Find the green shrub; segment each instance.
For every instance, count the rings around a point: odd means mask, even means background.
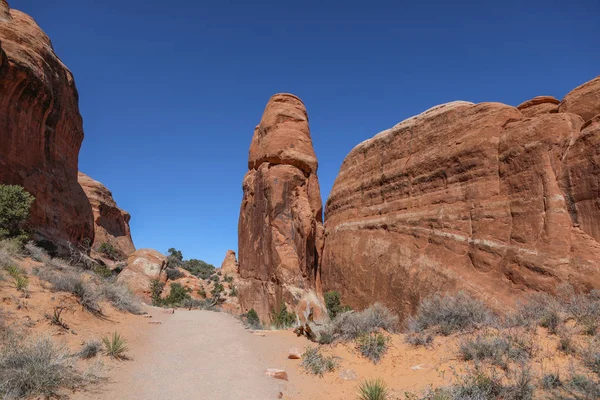
[[[541,380],[541,385],[544,390],[549,391],[558,388],[562,386],[562,383],[558,374],[559,373],[550,373],[544,375]]]
[[[399,318],[383,305],[377,303],[372,306],[360,312],[346,312],[339,315],[330,323],[326,330],[336,339],[347,340],[352,340],[360,336],[383,329],[391,333],[396,331]]]
[[[190,289],[185,287],[178,283],[171,283],[170,288],[169,295],[163,299],[163,304],[167,306],[178,306],[182,304],[184,300],[192,298],[189,294]]]
[[[445,336],[458,332],[464,331],[491,324],[494,320],[493,314],[484,303],[479,300],[475,299],[464,293],[460,292],[455,296],[447,296],[434,295],[425,299],[418,307],[416,315],[409,320],[408,324],[409,332],[413,333],[422,332],[427,329],[433,329]]]
[[[204,288],[200,288],[197,292],[198,295],[203,298],[206,299],[207,295],[206,290],[205,292]]]
[[[105,242],[106,243],[102,243],[99,247],[97,251],[109,259],[114,261],[118,261],[123,259],[123,256],[119,250],[114,247],[111,243]]]
[[[153,279],[150,284],[150,291],[152,303],[152,305],[157,306],[161,306],[163,302],[161,298],[161,295],[164,288],[164,283],[157,279]]]
[[[233,277],[231,276],[225,275],[223,279],[224,282],[231,283],[233,282]]]
[[[236,287],[232,285],[229,293],[229,296],[234,297],[236,297],[238,294],[237,289]]]
[[[313,374],[323,376],[325,372],[333,372],[337,368],[338,364],[338,358],[331,356],[327,357],[323,356],[320,352],[320,348],[318,347],[310,348],[309,346],[302,355],[302,361],[301,365],[304,369]]]
[[[224,290],[224,286],[223,285],[219,283],[215,283],[215,284],[212,290],[211,291],[211,295],[214,297],[219,297]]]
[[[341,301],[341,294],[336,291],[329,291],[324,294],[325,304],[328,312],[329,318],[333,319],[338,315],[344,312],[350,311],[352,309],[348,306],[342,306]]]
[[[375,364],[379,362],[388,350],[389,347],[390,337],[387,336],[379,332],[373,332],[371,333],[362,335],[357,338],[357,348],[362,355],[370,360]]]
[[[358,400],[387,400],[389,397],[387,387],[384,381],[378,378],[371,380],[366,380],[361,383],[358,388]]]
[[[250,328],[255,329],[262,329],[262,326],[260,322],[259,317],[256,311],[252,308],[242,317],[245,319],[245,322]]]
[[[35,199],[31,194],[25,191],[23,187],[15,185],[0,185],[0,239],[4,237],[15,237],[23,235],[23,226],[28,220],[30,215],[30,211]]]
[[[277,329],[285,329],[291,327],[295,325],[297,321],[297,317],[295,313],[287,311],[287,307],[284,303],[278,313],[273,309],[271,314],[273,326]]]
[[[127,358],[126,353],[128,349],[126,345],[126,341],[122,338],[120,334],[115,331],[112,335],[103,337],[102,340],[104,347],[104,354],[112,358],[120,360],[126,360]]]
[[[183,273],[176,268],[167,268],[166,271],[168,280],[176,280],[181,278],[185,276],[184,273]]]
[[[97,340],[87,340],[83,345],[81,350],[77,354],[80,358],[85,359],[89,359],[94,357],[101,351],[103,346],[101,342]]]

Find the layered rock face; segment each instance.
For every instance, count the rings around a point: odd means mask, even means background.
[[[30,16],[10,8],[4,0],[0,0],[0,143],[0,183],[21,185],[37,198],[32,208],[30,224],[39,239],[49,239],[62,246],[68,242],[77,243],[87,239],[93,242],[94,234],[92,211],[88,200],[77,181],[79,151],[84,136],[82,122],[78,107],[78,96],[72,74],[55,54],[49,39]]]
[[[111,192],[101,183],[91,178],[83,173],[79,172],[78,179],[79,183],[87,196],[91,205],[94,217],[95,238],[92,249],[97,250],[102,244],[107,243],[111,244],[114,248],[124,256],[128,256],[136,250],[132,240],[129,224],[131,217],[129,213],[119,208],[114,200]]]
[[[550,98],[537,98],[516,108],[498,103],[477,104],[458,102],[441,105],[403,122],[358,145],[345,159],[326,206],[326,236],[322,267],[323,287],[341,291],[344,301],[359,309],[380,300],[404,317],[412,312],[423,297],[438,291],[467,290],[499,307],[514,302],[516,295],[526,290],[554,291],[559,284],[567,282],[582,290],[600,287],[600,215],[598,211],[600,203],[600,123],[598,94],[598,78],[568,94],[560,105]]]
[[[151,281],[158,280],[165,284],[167,280],[167,275],[166,270],[168,262],[167,257],[155,250],[151,249],[140,249],[131,254],[128,258],[127,265],[118,276],[117,282],[126,284],[132,291],[135,294],[147,303],[151,305]]]
[[[249,170],[243,181],[243,198],[240,214],[238,235],[239,239],[239,272],[241,280],[238,286],[240,304],[244,312],[254,307],[262,321],[269,322],[272,309],[278,311],[283,304],[294,307],[311,291],[320,293],[320,259],[323,243],[322,204],[317,173],[317,160],[313,149],[306,109],[301,100],[291,94],[276,94],[269,100],[260,123],[255,130],[249,153]],[[316,301],[314,307],[322,307],[321,301]],[[320,298],[316,295],[310,298]]]

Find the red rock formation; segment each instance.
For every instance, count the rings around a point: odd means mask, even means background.
[[[49,39],[30,16],[15,10],[9,10],[7,2],[0,0],[0,142],[0,183],[21,185],[37,198],[32,209],[30,225],[36,231],[38,239],[46,238],[65,246],[66,242],[81,242],[85,239],[93,241],[94,235],[92,211],[88,200],[77,181],[79,150],[84,136],[81,118],[78,107],[78,96],[72,74],[55,54]]]
[[[128,256],[136,250],[132,240],[129,223],[131,217],[129,213],[120,209],[114,200],[110,191],[101,183],[80,172],[79,171],[78,181],[87,196],[92,207],[94,218],[95,238],[92,249],[97,251],[100,246],[105,243],[109,243],[124,256]]]
[[[254,307],[262,321],[269,322],[271,310],[278,310],[285,303],[293,308],[311,291],[321,292],[319,266],[323,240],[322,210],[317,173],[317,161],[312,145],[306,110],[301,100],[291,94],[277,94],[272,97],[266,107],[260,124],[255,130],[249,154],[249,171],[244,178],[242,203],[239,222],[239,272],[242,279],[238,285],[239,299],[243,312]],[[318,301],[315,307],[323,307]],[[314,293],[311,298],[319,299]]]
[[[600,154],[598,120],[594,119],[585,124],[580,116],[570,113],[530,113],[528,118],[516,108],[497,103],[476,104],[456,102],[436,107],[401,123],[358,145],[345,159],[326,206],[326,236],[322,267],[323,288],[341,290],[344,302],[359,308],[380,300],[403,316],[413,311],[421,298],[437,291],[468,290],[496,306],[513,303],[517,294],[527,290],[553,291],[563,281],[583,290],[600,287],[600,234],[598,206],[600,202],[598,186]],[[598,105],[588,83],[567,94],[560,110],[570,107],[585,117]],[[549,102],[533,100],[524,110]]]
[[[558,105],[560,101],[551,96],[538,96],[521,104],[516,108],[526,117],[532,117],[536,115],[548,113],[554,113],[558,112]]]
[[[221,266],[221,272],[225,275],[234,277],[238,275],[238,270],[239,266],[236,257],[236,253],[232,250],[228,250],[225,258]]]
[[[579,86],[567,94],[559,106],[559,112],[567,112],[576,114],[581,116],[585,122],[589,121],[593,116],[600,114],[600,75],[594,79]]]
[[[155,250],[151,249],[140,249],[131,254],[127,261],[127,265],[118,276],[117,282],[124,283],[139,297],[147,303],[151,305],[151,294],[150,287],[152,280],[156,279],[163,283],[167,282],[167,276],[166,272],[167,264],[167,257]]]

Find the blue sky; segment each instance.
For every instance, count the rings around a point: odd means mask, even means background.
[[[185,258],[200,258],[219,266],[228,248],[237,249],[237,222],[250,141],[268,98],[276,92],[290,92],[299,96],[307,106],[315,150],[320,163],[319,174],[323,199],[327,198],[344,157],[355,145],[402,120],[435,105],[453,100],[496,101],[514,105],[537,95],[562,96],[576,86],[600,74],[600,3],[596,0],[551,1],[343,1],[280,1],[102,0],[8,0],[12,7],[30,13],[51,38],[57,53],[75,75],[86,134],[80,157],[80,170],[110,187],[119,206],[132,213],[131,226],[136,247],[151,247],[163,252],[173,246],[183,251]]]

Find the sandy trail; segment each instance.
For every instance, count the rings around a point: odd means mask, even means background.
[[[174,314],[165,314],[162,309],[148,308],[149,314],[153,316],[144,320],[144,326],[128,341],[130,360],[112,366],[108,384],[93,393],[81,394],[75,398],[88,399],[141,399],[148,400],[157,399],[232,399],[260,400],[277,399],[284,383],[265,376],[265,369],[271,367],[261,353],[266,345],[264,338],[246,331],[241,323],[228,314],[195,310],[176,310]]]

